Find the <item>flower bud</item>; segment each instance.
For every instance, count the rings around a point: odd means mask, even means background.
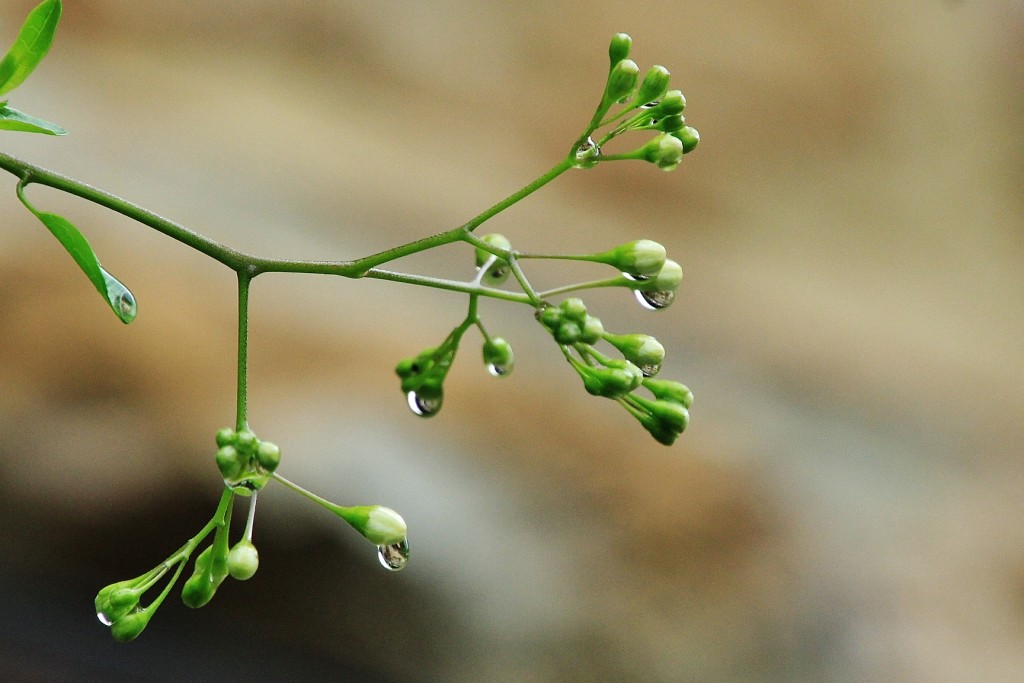
[[[628,59],[623,59],[614,65],[610,71],[606,87],[605,94],[607,101],[614,102],[621,101],[628,97],[636,87],[638,80],[639,68],[636,63]]]
[[[685,127],[685,121],[682,115],[676,114],[664,116],[657,122],[654,128],[663,132],[674,133],[681,130]],[[683,153],[687,153],[685,140],[684,145]]]
[[[484,342],[482,350],[484,363],[491,374],[497,376],[504,376],[510,373],[514,365],[515,358],[510,345],[507,341],[499,337],[494,337]]]
[[[229,574],[234,578],[238,580],[246,580],[252,577],[256,573],[259,563],[258,553],[254,545],[247,539],[242,539],[231,549],[228,555],[227,564]]]
[[[281,456],[280,449],[276,444],[266,441],[262,441],[259,445],[256,451],[255,458],[260,467],[269,472],[273,472],[277,467],[280,462]]]
[[[568,320],[564,319],[554,332],[555,339],[559,344],[566,345],[577,343],[582,335],[582,331],[579,323],[573,320]]]
[[[216,443],[218,447],[222,447],[234,444],[237,437],[235,430],[229,427],[226,427],[219,430],[216,435]]]
[[[624,358],[641,369],[646,376],[656,375],[664,360],[665,352],[663,345],[652,336],[643,334],[617,335],[607,334],[603,338],[622,353]]]
[[[629,393],[639,385],[643,378],[642,372],[634,365],[626,361],[621,361],[617,363],[609,363],[609,367],[585,367],[581,372],[584,382],[585,389],[591,394],[611,398],[619,398]]]
[[[562,301],[559,306],[563,314],[563,319],[574,321],[578,323],[583,323],[587,315],[587,308],[585,303],[578,297],[569,297]]]
[[[665,291],[674,292],[679,286],[683,276],[683,272],[681,266],[675,261],[671,259],[666,259],[664,264],[656,275],[647,279],[629,283],[631,288],[635,290],[656,291]]]
[[[658,105],[649,111],[653,116],[662,117],[684,113],[686,101],[681,91],[677,90],[672,90],[665,93]]]
[[[672,134],[679,139],[682,143],[683,154],[687,154],[696,148],[700,140],[700,136],[697,130],[689,126],[684,126]]]
[[[643,384],[657,399],[677,403],[688,409],[691,407],[693,400],[693,394],[686,386],[678,382],[667,380],[644,379]]]
[[[507,261],[496,256],[481,281],[489,285],[499,285],[506,281],[511,273],[511,269]],[[509,250],[511,245],[508,239],[499,233],[485,234],[481,239],[485,242],[501,249]],[[478,247],[475,252],[476,266],[480,268],[496,255]]]
[[[405,540],[407,535],[407,526],[403,518],[396,512],[389,508],[377,505],[370,506],[338,507],[335,512],[374,545],[383,546],[398,544]]]
[[[635,101],[636,105],[641,105],[653,102],[662,97],[666,92],[669,82],[670,73],[664,66],[656,65],[651,67],[645,76],[636,96]]]
[[[607,264],[635,278],[653,275],[659,272],[665,263],[666,251],[662,245],[649,239],[642,239],[626,243],[594,257],[594,261]]]
[[[188,579],[183,586],[181,594],[183,603],[190,608],[197,609],[209,603],[216,591],[216,587],[207,573],[203,572],[197,572]]]
[[[683,143],[679,138],[667,133],[663,133],[650,140],[640,151],[643,159],[653,163],[663,170],[670,171],[675,169],[681,161],[683,154]]]
[[[587,315],[581,330],[580,341],[587,344],[592,344],[596,343],[603,338],[604,332],[603,324],[600,319],[593,316]]]
[[[234,481],[244,474],[248,458],[241,455],[235,447],[230,445],[226,445],[218,449],[215,457],[217,465],[224,479],[228,481]]]
[[[148,624],[153,612],[148,608],[125,615],[111,625],[111,634],[116,641],[124,643],[129,642],[138,637]]]
[[[560,307],[556,306],[547,306],[539,312],[538,319],[549,331],[554,332],[561,323],[563,313]]]
[[[238,432],[235,445],[239,453],[246,455],[252,455],[255,451],[258,445],[259,441],[255,434],[247,428]]]
[[[632,41],[631,37],[627,34],[623,33],[617,33],[612,38],[610,42],[609,48],[610,68],[614,68],[617,63],[627,58],[630,52]]]
[[[636,417],[645,428],[656,440],[665,445],[671,445],[675,440],[688,426],[689,416],[687,409],[678,403],[662,400],[651,400],[636,396],[631,396],[630,401],[643,413]]]

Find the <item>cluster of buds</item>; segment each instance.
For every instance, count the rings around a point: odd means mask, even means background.
[[[385,568],[394,571],[404,568],[410,556],[406,523],[396,511],[379,505],[343,506],[332,503],[296,485],[275,472],[280,461],[280,449],[271,442],[259,440],[251,430],[224,428],[217,432],[217,465],[225,479],[226,487],[216,513],[203,529],[157,567],[136,578],[114,583],[101,589],[95,599],[96,615],[118,642],[128,642],[139,636],[180,577],[191,555],[212,532],[214,540],[196,556],[192,574],[183,584],[181,592],[182,602],[192,609],[207,605],[227,577],[242,581],[252,578],[259,568],[259,554],[252,540],[257,494],[272,478],[337,515],[377,547],[378,559]],[[235,499],[240,496],[249,499],[249,510],[243,535],[233,546],[229,544],[230,522]],[[155,599],[144,607],[141,603],[144,594],[155,586],[173,569],[173,575]]]
[[[614,399],[625,407],[657,441],[669,446],[685,429],[689,421],[688,410],[692,402],[692,393],[679,382],[652,379],[661,370],[666,350],[654,337],[646,334],[615,334],[607,332],[598,318],[590,314],[581,298],[569,297],[556,305],[547,305],[537,310],[537,318],[560,346],[566,358],[579,375],[588,394]],[[622,358],[609,358],[593,346],[603,340],[621,353]],[[651,399],[633,393],[642,386],[655,397]]]
[[[216,440],[218,447],[216,462],[227,486],[240,495],[250,495],[264,487],[280,463],[281,453],[278,446],[268,441],[261,441],[251,430],[245,429],[238,431],[227,427],[217,431]]]
[[[681,91],[669,89],[670,72],[661,65],[653,65],[641,80],[639,67],[629,56],[633,40],[626,34],[620,33],[613,36],[609,48],[610,65],[605,89],[590,124],[574,145],[571,155],[578,168],[591,168],[600,161],[639,159],[653,163],[663,170],[672,171],[678,166],[683,156],[696,148],[700,139],[698,131],[686,124],[683,114],[687,102]],[[641,147],[630,152],[618,154],[603,154],[602,147],[609,141],[629,131],[653,131],[658,134]],[[593,137],[596,131],[607,128],[607,132],[596,142]],[[617,105],[622,106],[614,115],[608,115],[611,108]]]

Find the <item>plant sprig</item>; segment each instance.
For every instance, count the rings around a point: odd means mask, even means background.
[[[660,443],[671,445],[688,424],[693,394],[681,383],[654,378],[663,364],[665,349],[654,337],[641,333],[611,334],[579,297],[553,298],[588,289],[610,287],[627,288],[646,309],[661,310],[673,302],[683,271],[658,242],[642,238],[603,251],[581,254],[541,254],[519,251],[501,234],[476,235],[477,228],[571,169],[589,169],[608,161],[644,160],[670,172],[698,144],[699,134],[684,121],[685,99],[679,90],[668,90],[669,71],[655,64],[641,81],[639,67],[629,57],[632,39],[621,32],[613,37],[609,49],[610,66],[602,95],[590,120],[562,160],[533,181],[457,227],[359,258],[339,261],[277,259],[254,255],[218,242],[114,194],[0,152],[0,167],[17,177],[16,194],[19,200],[57,239],[123,323],[135,321],[138,308],[133,294],[103,267],[84,234],[65,217],[36,208],[25,192],[33,184],[47,186],[115,211],[221,263],[237,274],[238,318],[236,407],[234,425],[217,431],[215,462],[225,486],[213,517],[200,531],[160,564],[136,578],[111,584],[100,591],[95,600],[97,615],[118,641],[130,641],[140,634],[177,581],[195,551],[212,532],[215,539],[195,558],[193,574],[183,583],[182,600],[191,608],[206,605],[226,578],[250,579],[259,567],[259,556],[252,539],[257,493],[274,480],[337,515],[377,547],[380,561],[389,570],[403,569],[410,555],[405,522],[397,512],[378,505],[339,506],[293,483],[277,472],[282,449],[258,437],[248,424],[248,312],[251,280],[266,272],[301,273],[384,280],[468,294],[468,312],[441,343],[399,362],[395,370],[411,411],[422,417],[435,416],[443,406],[445,381],[467,332],[475,328],[482,337],[481,357],[486,370],[495,377],[508,377],[517,360],[508,341],[489,332],[478,310],[481,296],[526,305],[580,378],[587,393],[616,401]],[[0,63],[0,96],[20,86],[39,64],[51,46],[62,11],[61,0],[44,0],[27,16],[14,44]],[[399,259],[461,241],[473,250],[475,263],[463,281],[381,268]],[[530,259],[585,261],[616,270],[616,275],[536,291],[521,264]],[[63,128],[13,109],[0,101],[0,129],[64,136]],[[229,542],[231,514],[237,496],[250,499],[243,537],[232,546]],[[602,148],[617,137],[646,132],[647,140],[629,152],[606,154]],[[169,572],[171,577],[153,600],[143,606],[144,594],[156,588]],[[599,349],[602,343],[614,350],[615,356]]]

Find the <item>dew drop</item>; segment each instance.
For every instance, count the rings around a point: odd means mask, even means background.
[[[622,271],[622,275],[627,279],[631,281],[637,281],[637,282],[649,280],[649,276],[643,275],[639,275],[626,272]]]
[[[116,315],[126,324],[132,322],[135,318],[137,314],[137,303],[132,293],[119,281],[105,270],[101,268],[101,272],[105,280],[107,298]]]
[[[647,290],[635,290],[634,293],[639,304],[649,310],[660,310],[669,306],[674,299],[675,294],[673,291],[665,290],[645,291]]]
[[[383,567],[390,571],[399,571],[405,567],[408,561],[409,555],[409,548],[408,539],[403,539],[400,543],[378,546],[378,558]]]
[[[114,622],[108,618],[103,612],[97,612],[96,616],[100,623],[109,628]]]
[[[575,167],[580,168],[591,168],[597,164],[597,159],[601,153],[600,147],[595,143],[591,137],[589,137],[575,149],[574,155]]]
[[[432,417],[440,411],[443,401],[443,396],[427,398],[419,395],[414,391],[409,391],[407,395],[408,406],[413,413],[421,417]]]
[[[495,377],[503,377],[508,375],[511,373],[514,366],[511,364],[502,364],[490,363],[486,365],[487,372]]]
[[[657,364],[646,364],[644,365],[640,365],[639,368],[644,377],[652,377],[657,374],[661,370],[661,366]]]

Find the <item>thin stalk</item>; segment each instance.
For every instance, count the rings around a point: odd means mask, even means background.
[[[247,366],[248,344],[248,299],[251,276],[247,271],[241,270],[238,273],[238,337],[237,370],[236,417],[236,430],[241,431],[248,428],[247,415]]]

